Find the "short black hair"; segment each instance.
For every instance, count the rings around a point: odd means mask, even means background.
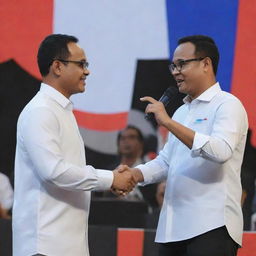
[[[38,50],[37,60],[39,69],[42,76],[46,76],[49,72],[49,69],[54,59],[66,59],[69,57],[70,53],[68,49],[68,43],[72,42],[76,43],[79,41],[76,37],[68,35],[62,34],[51,34],[46,37],[41,43]]]
[[[190,42],[195,45],[195,53],[196,57],[208,57],[211,59],[214,73],[216,76],[218,67],[219,59],[219,52],[217,47],[214,41],[211,37],[203,35],[193,35],[191,36],[187,36],[179,39],[178,41],[178,45],[185,43]]]
[[[138,136],[138,140],[142,143],[144,143],[144,138],[142,133],[140,129],[135,126],[131,125],[128,125],[127,127],[122,130],[118,133],[117,142],[118,143],[119,143],[121,136],[122,132],[129,129],[132,129],[136,131]]]

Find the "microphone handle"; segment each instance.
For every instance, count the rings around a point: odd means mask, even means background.
[[[164,107],[168,107],[167,106],[171,100],[176,94],[177,96],[178,91],[178,88],[176,87],[169,87],[164,93],[159,100],[159,101],[163,103]],[[155,118],[154,113],[149,113],[145,114],[145,119],[149,121],[149,120],[154,122],[157,125],[156,119]]]
[[[164,95],[158,100],[163,103],[164,107],[166,107],[170,101],[170,98],[168,96]],[[146,114],[145,115],[145,119],[149,121],[152,120],[156,121],[155,120],[155,118],[154,113],[148,113]]]
[[[150,121],[153,125],[155,127],[159,126],[158,125],[157,121],[156,121],[154,113],[149,113],[145,114],[144,118],[148,121]]]
[[[154,113],[149,113],[145,114],[145,119],[149,121],[154,119]]]

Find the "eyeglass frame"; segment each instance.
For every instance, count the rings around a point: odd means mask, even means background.
[[[61,62],[68,63],[73,63],[77,64],[80,68],[87,69],[88,69],[89,65],[89,62],[83,60],[79,61],[71,60],[55,59],[53,60],[57,60]]]
[[[190,62],[195,61],[200,61],[206,58],[207,57],[198,57],[200,58],[195,58],[184,60],[179,60],[179,64],[178,65],[172,62],[170,65],[168,65],[170,72],[173,73],[175,69],[179,72],[181,72],[183,68],[184,65]]]

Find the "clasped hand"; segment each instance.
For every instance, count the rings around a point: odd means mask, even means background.
[[[138,181],[136,178],[134,169],[130,168],[126,165],[120,165],[113,171],[114,177],[113,183],[111,189],[112,192],[117,195],[123,195],[123,196],[131,192],[138,182]]]

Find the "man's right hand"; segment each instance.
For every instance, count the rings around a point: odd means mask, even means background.
[[[119,165],[114,171],[114,180],[115,178],[115,172],[119,172],[117,173],[121,174],[125,173],[128,174],[128,173],[132,175],[131,179],[129,183],[131,185],[128,189],[128,186],[127,189],[120,189],[116,187],[115,189],[114,185],[114,181],[111,190],[112,192],[118,196],[124,196],[131,191],[138,182],[143,182],[144,180],[144,178],[140,170],[136,168],[130,168],[126,165]],[[128,185],[127,183],[126,185]]]
[[[130,192],[134,188],[137,183],[134,178],[130,168],[126,165],[120,165],[113,171],[114,177],[114,178],[111,189],[115,191],[117,190],[126,193]]]

